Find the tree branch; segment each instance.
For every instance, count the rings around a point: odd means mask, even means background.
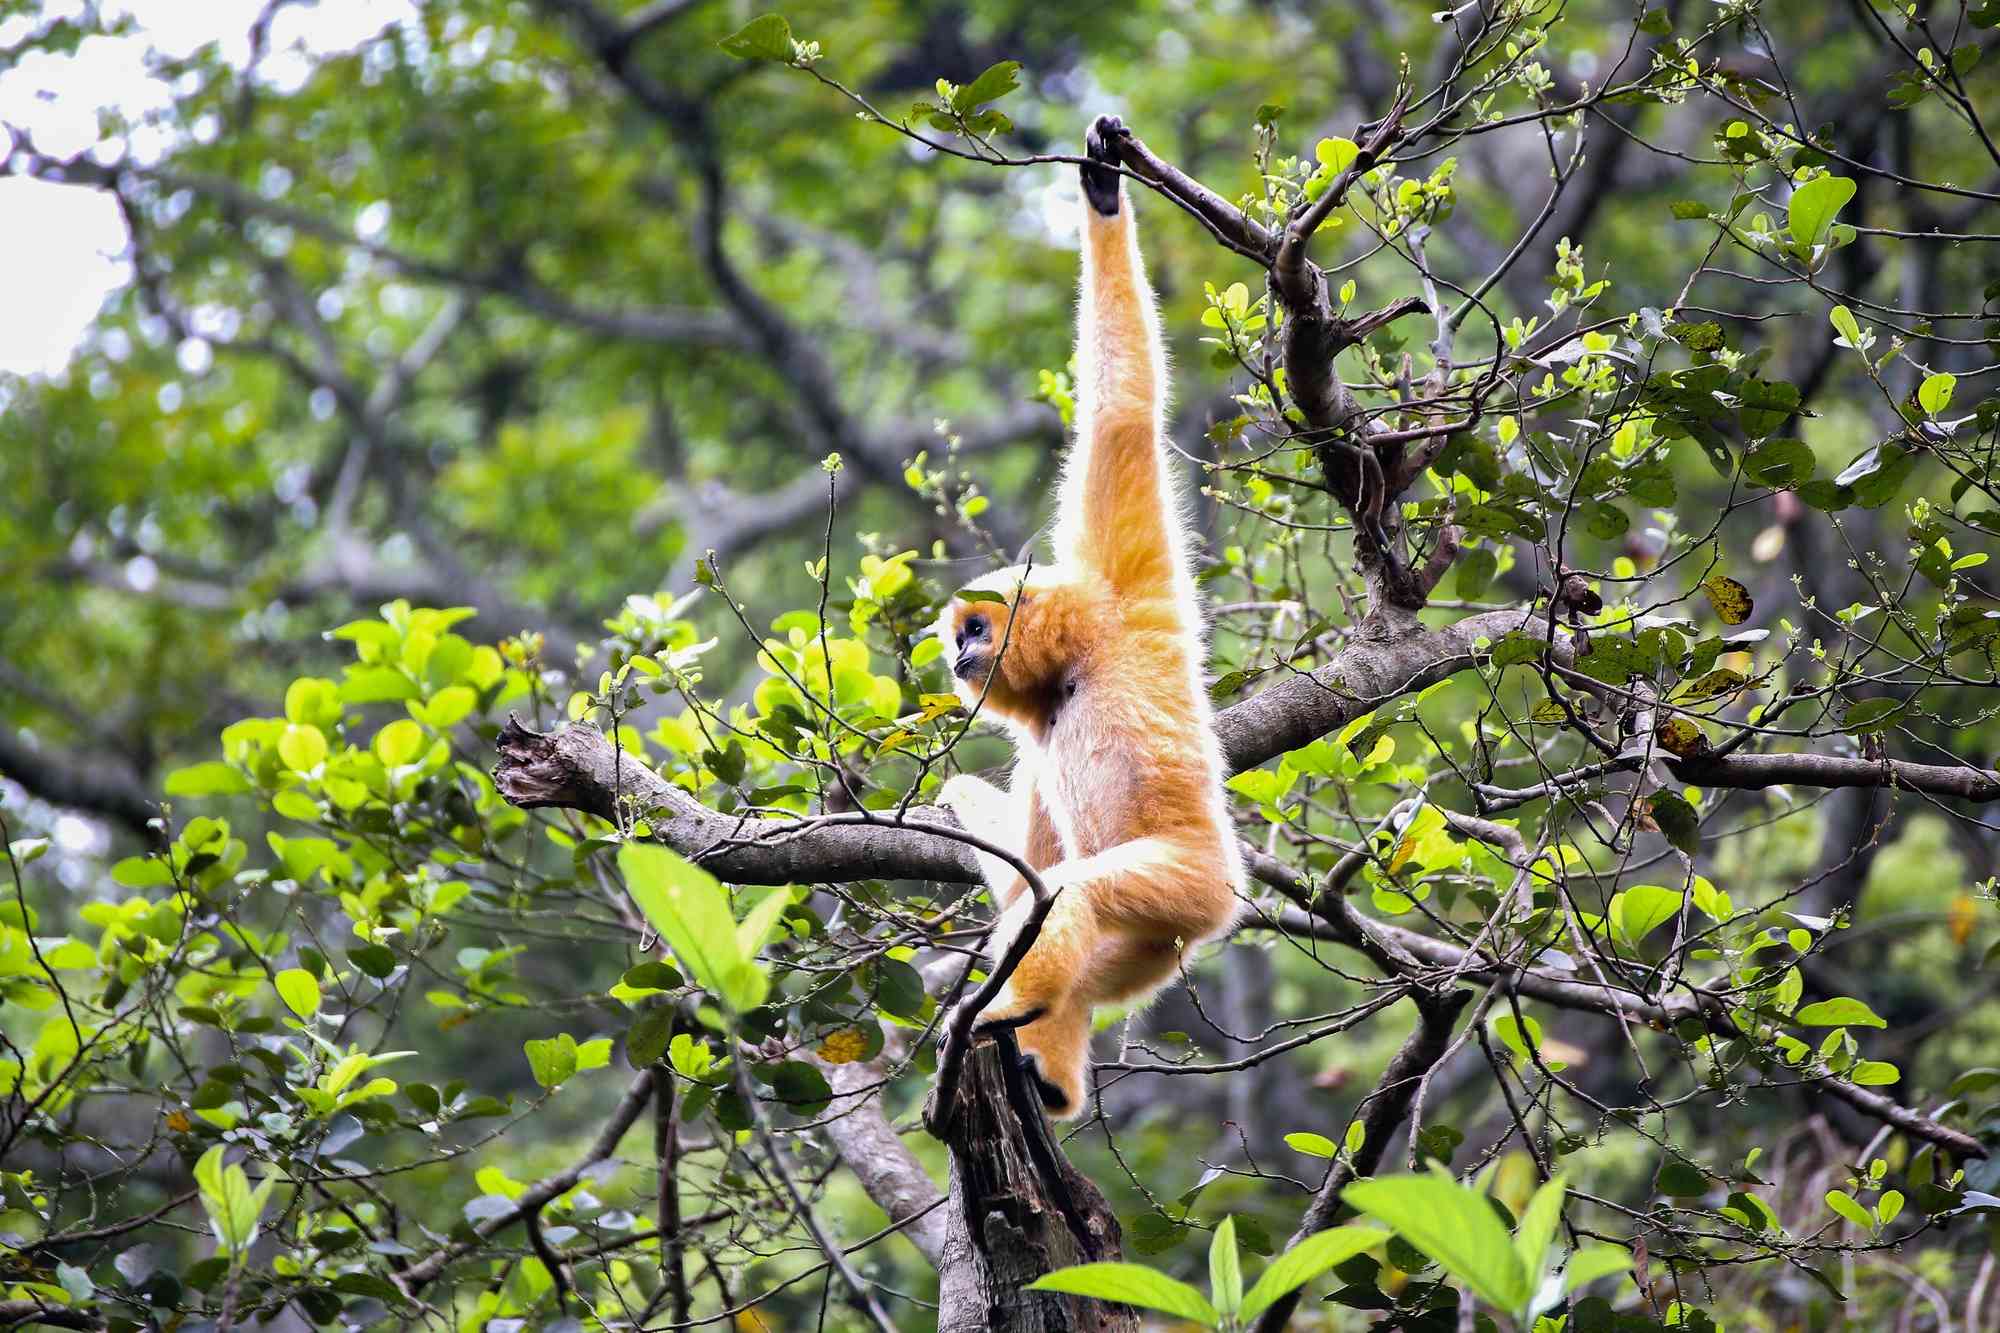
[[[0,777],[11,779],[32,794],[52,804],[88,811],[112,820],[141,835],[149,835],[148,823],[159,815],[157,792],[125,760],[106,755],[78,756],[64,754],[28,743],[14,727],[0,724]]]

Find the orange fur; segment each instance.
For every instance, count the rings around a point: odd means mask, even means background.
[[[1093,1006],[1141,1000],[1174,978],[1186,950],[1224,930],[1234,916],[1243,872],[1221,791],[1222,767],[1203,679],[1203,633],[1176,488],[1162,444],[1166,376],[1153,298],[1144,276],[1129,199],[1119,189],[1115,214],[1084,205],[1077,434],[1059,495],[1055,564],[1000,571],[974,585],[1006,601],[954,600],[936,629],[955,665],[960,695],[1010,727],[1018,748],[1011,793],[964,775],[948,781],[942,797],[969,829],[1013,850],[1035,869],[1056,898],[1032,947],[978,1024],[1020,1027],[1019,1039],[1052,1111],[1065,1117],[1081,1110]],[[1032,905],[1017,874],[997,857],[981,859],[1003,914],[991,942],[995,958],[1006,950]]]

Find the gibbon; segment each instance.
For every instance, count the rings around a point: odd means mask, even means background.
[[[1166,372],[1153,296],[1145,278],[1131,207],[1118,171],[1084,165],[1076,434],[1059,489],[1053,563],[1004,569],[971,585],[1005,601],[954,598],[937,625],[961,698],[1004,723],[1016,744],[1009,791],[964,774],[948,779],[940,797],[965,827],[1034,867],[1055,900],[1030,950],[974,1028],[1013,1027],[1047,1110],[1064,1119],[1081,1111],[1093,1006],[1141,1000],[1174,978],[1186,951],[1224,931],[1234,917],[1244,873],[1222,794],[1223,765],[1203,679],[1204,641],[1181,502],[1162,444]],[[1001,958],[1034,903],[1021,877],[999,857],[980,855],[1000,912],[990,947]],[[1116,117],[1100,117],[1086,135],[1087,157],[1116,165],[1128,133]]]

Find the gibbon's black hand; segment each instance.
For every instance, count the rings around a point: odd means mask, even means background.
[[[1081,166],[1079,170],[1083,193],[1093,209],[1104,216],[1114,216],[1119,212],[1120,176],[1118,172],[1090,166]],[[1086,132],[1086,155],[1095,161],[1116,165],[1121,162],[1120,142],[1128,132],[1118,116],[1099,116]]]

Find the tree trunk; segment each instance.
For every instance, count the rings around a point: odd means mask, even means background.
[[[981,1039],[967,1054],[953,1106],[926,1108],[932,1131],[951,1151],[947,1232],[940,1264],[939,1333],[1136,1333],[1140,1321],[1132,1309],[1077,1297],[1023,1290],[1029,1283],[1059,1267],[1120,1258],[1120,1227],[1100,1191],[1067,1162],[1023,1073],[1012,1033],[1002,1033],[992,1040]]]

